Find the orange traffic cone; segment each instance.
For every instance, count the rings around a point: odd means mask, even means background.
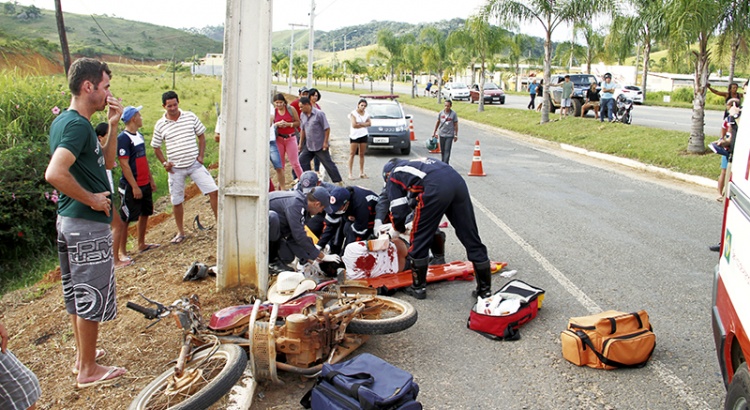
[[[414,128],[413,123],[413,119],[410,119],[409,129],[410,131],[410,141],[415,141],[417,140],[415,136]]]
[[[486,174],[484,173],[482,164],[479,140],[476,140],[472,163],[470,171],[467,176],[486,176]]]

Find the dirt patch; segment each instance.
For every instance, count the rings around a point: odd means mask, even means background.
[[[49,59],[38,53],[20,53],[6,52],[0,54],[0,71],[5,70],[15,70],[21,74],[30,75],[35,75],[44,76],[64,73],[64,68],[61,62],[62,58],[58,58],[57,61]]]
[[[224,307],[246,303],[251,294],[250,289],[242,288],[217,293],[214,279],[183,283],[182,276],[195,260],[211,265],[216,263],[216,229],[196,230],[191,222],[198,214],[203,227],[217,226],[207,198],[194,185],[186,191],[185,213],[186,241],[176,245],[169,242],[176,232],[171,215],[164,213],[169,198],[154,205],[156,212],[161,212],[150,219],[147,241],[162,246],[144,253],[130,252],[135,264],[116,270],[118,306],[118,318],[100,325],[99,346],[109,353],[99,362],[104,365],[126,367],[129,373],[115,386],[75,390],[75,377],[70,370],[75,358],[75,347],[69,315],[65,311],[62,299],[59,268],[51,271],[38,283],[33,286],[4,295],[0,301],[0,312],[5,316],[1,319],[11,335],[9,347],[37,376],[41,382],[42,396],[37,404],[37,409],[125,409],[136,395],[156,376],[169,368],[169,362],[178,356],[182,335],[171,318],[146,329],[150,322],[141,315],[124,307],[127,301],[143,302],[139,293],[166,304],[194,293],[200,296],[203,315],[207,321],[212,313]],[[300,399],[312,382],[284,372],[280,376],[284,383],[283,388],[276,384],[266,383],[259,385],[254,400],[253,409],[298,409]],[[345,164],[345,159],[341,153],[334,158],[337,164]],[[287,181],[291,181],[291,167],[287,167]],[[224,408],[220,403],[213,408]],[[344,153],[341,146],[336,152]]]

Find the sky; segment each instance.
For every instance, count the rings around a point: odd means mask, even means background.
[[[316,13],[314,24],[316,30],[329,31],[344,27],[367,23],[373,20],[406,22],[412,24],[468,17],[476,12],[479,7],[486,4],[486,0],[316,0]],[[224,24],[226,11],[226,0],[136,0],[114,1],[92,0],[61,0],[62,8],[66,12],[115,16],[131,20],[139,21],[177,28],[204,27]],[[290,24],[300,24],[309,25],[311,0],[273,0],[273,31],[288,30]],[[32,4],[39,8],[54,10],[54,0],[18,0],[18,4],[23,6]]]

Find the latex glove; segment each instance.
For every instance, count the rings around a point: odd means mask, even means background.
[[[395,239],[395,238],[399,237],[400,233],[395,229],[391,227],[389,230],[388,234],[391,239]]]
[[[322,248],[323,247],[318,244],[316,244],[315,247],[320,251]]]
[[[383,224],[381,220],[380,219],[376,219],[374,222],[373,232],[379,232],[380,230],[380,228]]]
[[[378,232],[380,233],[378,234],[387,234],[392,228],[392,224],[382,224],[379,228]]]
[[[340,263],[341,261],[341,259],[339,255],[335,254],[327,254],[329,255],[325,255],[321,260],[321,261],[326,262],[333,262]]]
[[[408,223],[405,226],[405,232],[410,232],[412,228],[413,224],[413,221]]]

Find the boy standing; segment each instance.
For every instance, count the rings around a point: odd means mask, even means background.
[[[572,101],[571,102],[571,97],[573,89],[573,85],[571,81],[569,75],[565,75],[563,84],[562,85],[562,95],[561,108],[562,106],[560,117],[562,120],[563,115],[567,117],[569,113]]]
[[[159,247],[159,244],[146,244],[145,237],[149,218],[153,213],[153,205],[152,194],[156,187],[148,165],[144,137],[138,130],[142,125],[142,118],[140,112],[142,106],[135,107],[129,106],[123,110],[122,120],[127,128],[118,136],[118,159],[123,172],[119,185],[119,191],[122,198],[119,212],[121,218],[125,223],[115,233],[124,244],[127,240],[127,227],[130,222],[137,222],[137,229],[138,251],[143,252]]]

